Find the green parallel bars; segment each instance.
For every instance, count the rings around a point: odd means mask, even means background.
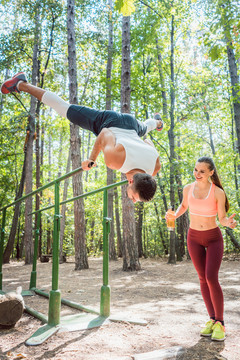
[[[2,273],[3,257],[4,238],[5,232],[6,213],[6,209],[3,210],[2,219],[1,235],[0,242],[0,290],[2,290]]]
[[[37,215],[37,222],[36,224],[35,235],[34,250],[33,263],[31,275],[29,288],[30,290],[36,288],[36,281],[37,273],[36,269],[37,265],[38,249],[38,242],[40,230],[41,217],[41,213],[40,211]]]
[[[104,191],[103,202],[103,284],[101,290],[101,297],[100,312],[101,316],[108,317],[110,314],[110,287],[108,284],[109,262],[109,252],[108,235],[110,231],[110,223],[111,219],[107,217],[108,215],[108,195],[107,190],[117,186],[121,186],[127,183],[127,180],[126,180],[106,186],[64,201],[60,203],[59,190],[60,182],[82,171],[81,167],[70,172],[22,197],[2,208],[0,208],[0,213],[2,210],[2,223],[0,239],[0,290],[2,290],[2,275],[3,253],[6,215],[6,209],[47,188],[53,185],[55,186],[55,204],[31,213],[32,214],[38,213],[35,234],[34,254],[32,272],[30,282],[30,289],[36,288],[36,280],[37,274],[36,270],[37,264],[38,244],[41,216],[41,212],[51,208],[55,206],[54,221],[53,246],[52,271],[52,290],[50,291],[49,298],[48,326],[57,326],[60,322],[61,298],[60,290],[58,289],[59,269],[59,260],[60,224],[60,205]]]
[[[1,211],[3,212],[2,219],[2,223],[0,239],[0,290],[2,290],[2,272],[3,256],[3,252],[4,238],[5,230],[6,210],[7,208],[12,206],[22,201],[35,194],[44,190],[53,185],[55,185],[55,189],[56,187],[56,181],[58,184],[58,188],[59,186],[60,181],[64,180],[84,170],[80,167],[62,176],[57,179],[52,181],[45,185],[20,198],[4,207],[0,208],[0,213]],[[32,287],[34,287],[34,271],[36,271],[36,266],[34,266],[33,273],[33,278],[32,283]],[[58,207],[59,205],[59,189],[58,191]],[[59,216],[59,211],[57,212],[58,216]]]
[[[108,285],[109,277],[109,244],[108,237],[110,230],[110,226],[111,218],[108,218],[108,193],[106,189],[104,190],[103,199],[103,284],[101,288],[100,316],[108,317],[110,314],[110,286]]]
[[[50,291],[49,298],[48,325],[55,326],[60,324],[61,297],[60,289],[58,289],[59,269],[59,254],[60,232],[60,203],[59,188],[60,182],[56,180],[55,185],[55,206],[54,221],[53,244],[52,270],[52,290]]]

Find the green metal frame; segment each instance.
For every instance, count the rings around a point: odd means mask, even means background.
[[[60,205],[85,197],[93,195],[100,192],[103,192],[103,284],[101,288],[100,309],[100,316],[105,317],[109,317],[110,313],[110,297],[109,274],[109,248],[108,237],[110,230],[110,226],[111,218],[108,217],[108,190],[115,187],[124,185],[128,182],[126,180],[113,184],[88,192],[67,200],[60,202],[59,187],[60,189],[60,182],[82,171],[82,168],[78,168],[56,179],[0,209],[2,213],[2,220],[0,244],[0,290],[2,290],[2,275],[3,253],[4,236],[5,232],[6,214],[7,208],[8,208],[23,200],[52,186],[55,188],[54,205],[43,208],[31,213],[28,215],[37,214],[37,220],[35,232],[35,237],[33,263],[30,281],[30,290],[35,290],[36,293],[45,296],[41,291],[36,288],[37,274],[37,267],[38,245],[39,234],[41,219],[41,213],[54,207],[54,220],[53,243],[52,270],[52,288],[49,295],[47,294],[49,298],[48,325],[54,327],[60,324],[60,317],[61,303],[89,312],[96,313],[95,311],[84,307],[68,300],[61,299],[61,294],[58,288],[59,272],[59,253],[60,231]],[[32,309],[28,311],[35,316],[41,319],[43,315]]]

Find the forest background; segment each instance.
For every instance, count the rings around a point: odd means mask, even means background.
[[[180,261],[186,253],[186,235],[189,223],[187,213],[177,221],[176,232],[167,232],[165,214],[170,205],[176,207],[181,203],[183,186],[193,181],[193,170],[196,160],[201,156],[211,156],[214,160],[230,203],[230,214],[235,213],[239,222],[240,91],[239,78],[240,54],[239,34],[240,28],[240,16],[239,2],[232,0],[176,1],[154,0],[119,0],[114,3],[110,0],[27,1],[23,0],[1,0],[0,5],[0,83],[19,71],[25,71],[31,83],[55,92],[67,101],[103,110],[112,109],[121,112],[131,112],[138,120],[143,121],[159,112],[164,120],[165,126],[162,132],[152,131],[149,136],[160,154],[161,170],[156,178],[158,185],[156,196],[150,203],[140,203],[133,205],[126,195],[125,186],[109,191],[108,214],[112,219],[109,238],[110,244],[109,258],[113,260],[123,256],[123,270],[137,270],[141,268],[139,257],[167,256],[169,264]],[[26,94],[18,95],[21,103],[12,95],[5,96],[0,94],[0,208],[56,178],[80,166],[81,160],[87,158],[95,139],[94,135],[78,128]],[[88,268],[88,256],[98,256],[102,250],[102,193],[61,206],[60,260],[64,261],[65,255],[75,255],[75,270]],[[25,263],[31,263],[33,256],[33,234],[36,218],[28,213],[54,203],[54,189],[46,189],[43,193],[7,210],[4,246],[4,262],[9,262],[10,258],[25,258]],[[99,155],[97,167],[61,183],[61,199],[70,198],[121,180],[124,176],[105,167],[103,157]],[[52,251],[53,211],[43,212],[40,231],[39,257]],[[226,252],[240,252],[240,230],[224,228],[223,233]]]

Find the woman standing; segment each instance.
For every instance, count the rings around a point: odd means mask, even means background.
[[[186,212],[189,207],[190,219],[190,227],[188,232],[187,241],[188,250],[195,268],[199,277],[201,291],[210,319],[200,333],[203,336],[211,336],[211,340],[222,341],[225,339],[225,331],[223,315],[224,309],[224,303],[222,290],[218,280],[218,275],[223,255],[223,238],[220,230],[216,222],[217,215],[221,225],[233,228],[238,224],[234,219],[235,213],[228,218],[225,213],[229,210],[229,203],[217,173],[215,165],[212,159],[208,157],[200,157],[195,164],[194,172],[195,182],[184,187],[183,194],[183,200],[175,214],[166,214],[166,219],[176,219]]]

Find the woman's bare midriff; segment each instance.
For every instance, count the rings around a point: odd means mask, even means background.
[[[192,215],[190,213],[190,228],[196,230],[200,231],[209,230],[217,227],[218,226],[216,222],[216,216],[206,217],[202,216]]]

